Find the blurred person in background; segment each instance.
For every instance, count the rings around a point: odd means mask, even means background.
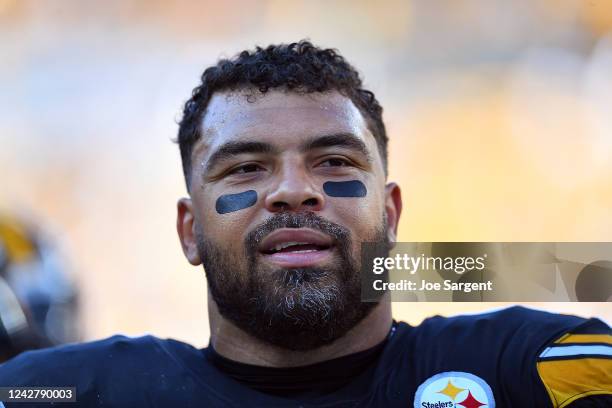
[[[189,197],[178,200],[177,229],[186,259],[194,266],[203,265],[209,286],[210,346],[200,350],[182,342],[150,336],[131,338],[116,335],[105,340],[26,353],[0,366],[0,386],[75,387],[78,406],[133,407],[156,406],[199,407],[254,406],[397,407],[603,407],[612,405],[612,339],[610,328],[600,320],[540,312],[518,307],[472,316],[434,317],[415,327],[392,319],[390,302],[384,296],[377,302],[361,302],[360,253],[362,242],[379,242],[388,250],[395,240],[403,202],[397,184],[387,181],[387,137],[380,106],[373,93],[364,88],[358,72],[334,49],[321,49],[306,41],[245,51],[206,70],[185,106],[178,139]]]
[[[77,316],[77,303],[76,288],[66,275],[65,264],[52,239],[42,232],[41,228],[32,228],[33,223],[24,222],[21,218],[8,214],[0,214],[0,362],[15,356],[24,351],[78,341]]]

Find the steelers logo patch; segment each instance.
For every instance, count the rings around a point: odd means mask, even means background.
[[[463,372],[443,372],[431,377],[419,386],[415,395],[414,404],[414,408],[495,408],[495,403],[492,391],[489,385],[479,377],[469,373]]]

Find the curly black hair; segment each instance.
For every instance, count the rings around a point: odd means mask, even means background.
[[[296,92],[305,93],[322,92],[334,90],[351,99],[364,117],[370,130],[375,138],[382,158],[385,174],[387,174],[387,144],[388,140],[382,117],[382,108],[372,92],[362,88],[362,81],[357,71],[334,49],[323,49],[315,46],[308,41],[304,40],[296,43],[272,45],[265,48],[257,47],[252,51],[244,50],[231,59],[220,59],[217,64],[206,69],[201,76],[201,84],[194,89],[191,97],[184,105],[183,116],[179,124],[178,140],[182,161],[184,175],[188,191],[190,185],[191,155],[194,144],[201,136],[201,125],[208,103],[214,93],[230,89],[255,88],[264,93],[273,88],[283,88]]]

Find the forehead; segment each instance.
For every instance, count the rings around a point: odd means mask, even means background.
[[[245,140],[266,142],[289,148],[293,144],[297,144],[310,137],[338,133],[351,133],[364,141],[370,149],[376,149],[374,138],[367,127],[366,122],[361,113],[351,100],[335,91],[303,94],[282,90],[271,90],[263,94],[256,90],[248,90],[228,91],[216,93],[211,99],[202,122],[202,137],[196,145],[194,152],[211,151],[229,141]]]

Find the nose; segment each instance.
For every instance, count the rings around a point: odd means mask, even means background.
[[[299,166],[293,165],[286,165],[283,169],[274,185],[266,197],[264,202],[267,210],[271,212],[290,211],[318,211],[322,209],[324,204],[324,199],[319,187],[316,186],[305,170]]]

